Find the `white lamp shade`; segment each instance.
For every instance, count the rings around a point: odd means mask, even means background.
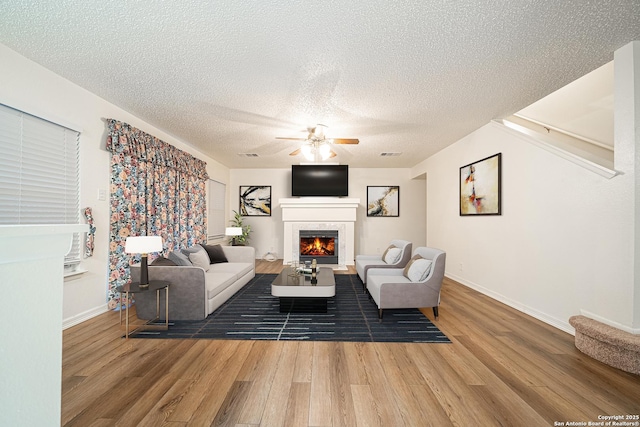
[[[163,250],[162,242],[162,238],[159,236],[134,236],[130,237],[127,237],[125,244],[125,253],[134,253],[146,254],[154,252],[159,252]]]
[[[226,229],[225,234],[228,236],[239,236],[243,234],[243,232],[242,227],[226,227]]]

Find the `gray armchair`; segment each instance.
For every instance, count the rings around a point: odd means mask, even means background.
[[[379,268],[375,267],[368,270],[367,289],[378,307],[379,311],[379,318],[382,319],[383,309],[402,308],[416,308],[433,307],[434,317],[438,318],[438,308],[440,301],[440,292],[444,276],[446,259],[446,253],[439,249],[424,247],[417,247],[413,255],[419,255],[423,258],[432,261],[430,270],[424,280],[418,281],[413,281],[406,277],[402,268]]]
[[[411,258],[412,244],[411,242],[404,240],[392,240],[389,244],[401,249],[401,255],[398,261],[392,264],[388,264],[383,260],[382,255],[357,255],[355,261],[357,274],[363,283],[364,288],[366,289],[367,277],[367,273],[370,268],[394,268],[392,269],[404,268]]]

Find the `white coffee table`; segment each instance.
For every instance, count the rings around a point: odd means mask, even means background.
[[[280,313],[295,312],[327,312],[327,300],[335,295],[335,280],[333,269],[329,267],[319,267],[317,274],[317,283],[313,284],[310,277],[302,275],[295,276],[291,268],[287,265],[272,283],[272,295],[278,297],[280,301]]]

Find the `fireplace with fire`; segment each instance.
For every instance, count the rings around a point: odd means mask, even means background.
[[[299,259],[301,263],[315,259],[318,264],[338,264],[338,230],[300,230],[299,233]]]

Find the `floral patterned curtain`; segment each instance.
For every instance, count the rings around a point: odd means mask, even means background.
[[[109,269],[109,308],[119,307],[119,294],[115,288],[129,281],[129,266],[139,261],[139,255],[131,256],[124,252],[126,236],[157,235],[162,237],[165,251],[187,247],[206,241],[206,184],[207,180],[206,163],[160,140],[125,123],[108,118],[107,150],[111,152],[110,225]]]

